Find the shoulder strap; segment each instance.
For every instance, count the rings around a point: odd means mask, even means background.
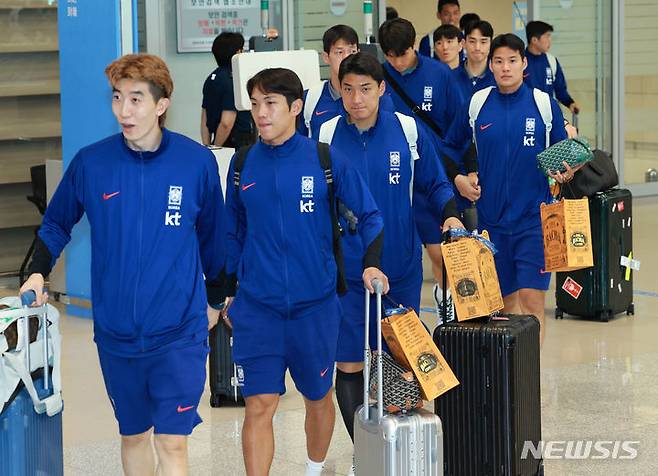
[[[392,88],[411,110],[414,115],[415,115],[439,137],[443,137],[442,131],[436,122],[411,99],[404,90],[394,79],[385,66],[383,67],[384,75],[387,85],[390,85]]]
[[[247,145],[238,149],[233,165],[233,182],[235,187],[238,188],[240,183],[240,175],[244,167],[248,153],[252,145]]]
[[[331,223],[333,248],[334,256],[337,268],[337,292],[340,296],[347,291],[347,287],[341,241],[341,233],[337,215],[338,205],[335,196],[333,184],[334,184],[329,144],[322,142],[318,142],[317,147],[319,161],[324,173],[327,186],[327,190],[329,202],[329,208]]]
[[[487,99],[490,93],[494,86],[490,86],[475,92],[471,98],[468,111],[469,117],[469,124],[472,130],[473,144],[476,144],[475,123],[483,106]]]
[[[417,149],[418,132],[417,127],[416,121],[411,117],[398,112],[395,112],[396,117],[400,123],[410,150],[412,160],[417,160],[420,158]]]
[[[308,132],[308,137],[312,138],[311,123],[312,116],[316,108],[323,91],[325,85],[327,81],[323,80],[321,83],[313,87],[309,88],[304,102],[303,113],[304,122]]]
[[[550,135],[552,128],[552,120],[553,118],[550,97],[547,93],[534,87],[533,92],[534,99],[545,126],[545,146],[547,149],[550,145]]]
[[[555,56],[549,53],[546,53],[550,69],[551,69],[553,79],[554,81],[556,76],[557,70],[557,60]]]
[[[396,112],[394,112],[402,128],[406,140],[408,144],[411,159],[410,163],[411,169],[411,178],[409,182],[409,187],[410,203],[413,203],[413,187],[414,183],[415,161],[420,158],[417,148],[418,132],[417,125],[415,119],[409,116]]]
[[[338,115],[328,121],[324,122],[321,126],[319,133],[318,141],[327,144],[331,144],[334,136],[337,125],[341,117],[342,116]]]

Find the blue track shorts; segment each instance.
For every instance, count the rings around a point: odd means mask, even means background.
[[[153,427],[155,434],[189,435],[195,426],[202,422],[198,414],[197,409],[205,385],[208,348],[207,340],[187,347],[172,349],[163,354],[143,357],[121,357],[106,352],[98,348],[100,364],[107,392],[119,425],[120,434],[125,436],[143,433]]]

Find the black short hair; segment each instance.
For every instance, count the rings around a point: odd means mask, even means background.
[[[504,33],[506,34],[501,34],[495,37],[492,42],[489,54],[489,59],[492,59],[497,48],[508,47],[514,51],[519,52],[522,59],[525,58],[525,45],[522,39],[516,35],[511,33]]]
[[[437,8],[437,12],[440,12],[444,6],[449,5],[457,5],[455,6],[460,7],[459,0],[438,0]]]
[[[494,35],[494,30],[492,26],[488,21],[482,20],[477,20],[479,21],[470,22],[466,27],[464,31],[464,36],[466,37],[471,34],[475,30],[479,30],[482,36],[491,38],[492,39]]]
[[[247,90],[250,98],[254,89],[258,89],[264,93],[269,94],[280,94],[286,97],[289,108],[295,100],[303,98],[303,87],[301,81],[295,72],[289,69],[283,68],[269,68],[261,71],[247,81]]]
[[[212,53],[219,67],[220,66],[225,66],[229,65],[233,56],[244,47],[245,40],[242,34],[233,32],[222,32],[214,39],[212,47]]]
[[[373,78],[379,86],[384,79],[384,75],[383,68],[376,57],[369,53],[361,51],[349,56],[342,61],[339,68],[338,76],[340,83],[347,74],[353,74],[369,76]]]
[[[463,14],[460,18],[459,24],[459,28],[463,31],[465,31],[467,26],[470,22],[476,21],[480,21],[481,20],[480,16],[476,13],[465,13],[467,14]]]
[[[332,46],[338,41],[342,40],[351,45],[359,45],[358,33],[350,26],[339,24],[331,27],[327,30],[325,32],[322,39],[323,43],[323,49],[325,53],[329,54]]]
[[[451,24],[447,24],[439,26],[434,32],[433,35],[433,43],[435,43],[442,38],[450,39],[454,39],[456,38],[461,39],[461,31],[455,26]]]
[[[554,31],[553,26],[545,22],[541,21],[532,21],[526,24],[526,36],[528,44],[530,44],[532,38],[537,38],[541,37],[545,33]]]
[[[393,7],[387,6],[386,9],[386,20],[389,20],[394,19],[399,17],[398,11]]]
[[[384,22],[379,29],[378,36],[382,50],[386,54],[391,53],[396,56],[402,56],[409,48],[413,48],[415,42],[416,32],[411,22],[402,18],[397,18]]]

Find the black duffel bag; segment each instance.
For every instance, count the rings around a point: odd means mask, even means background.
[[[598,149],[593,151],[594,159],[588,162],[575,173],[572,180],[563,186],[561,191],[564,198],[571,199],[578,199],[592,196],[598,192],[604,191],[618,185],[619,181],[617,172],[613,161],[611,155],[607,152]]]

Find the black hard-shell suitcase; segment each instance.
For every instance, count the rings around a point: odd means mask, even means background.
[[[535,316],[503,315],[441,325],[434,331],[434,340],[460,382],[459,386],[435,400],[435,410],[444,424],[444,476],[528,476],[543,475],[543,461],[535,456],[541,440],[540,371],[539,322]]]
[[[561,272],[556,274],[556,318],[562,318],[564,313],[606,321],[616,314],[624,312],[630,315],[634,313],[632,270],[621,264],[622,257],[631,258],[632,247],[632,195],[628,189],[611,189],[604,192],[598,193],[589,198],[594,263],[594,267],[570,272]]]
[[[209,371],[210,375],[209,379],[211,392],[210,403],[211,407],[230,406],[244,406],[244,401],[240,390],[243,385],[244,379],[241,369],[234,364],[232,354],[232,335],[231,330],[220,321],[210,332],[209,338],[210,342],[209,363]]]

